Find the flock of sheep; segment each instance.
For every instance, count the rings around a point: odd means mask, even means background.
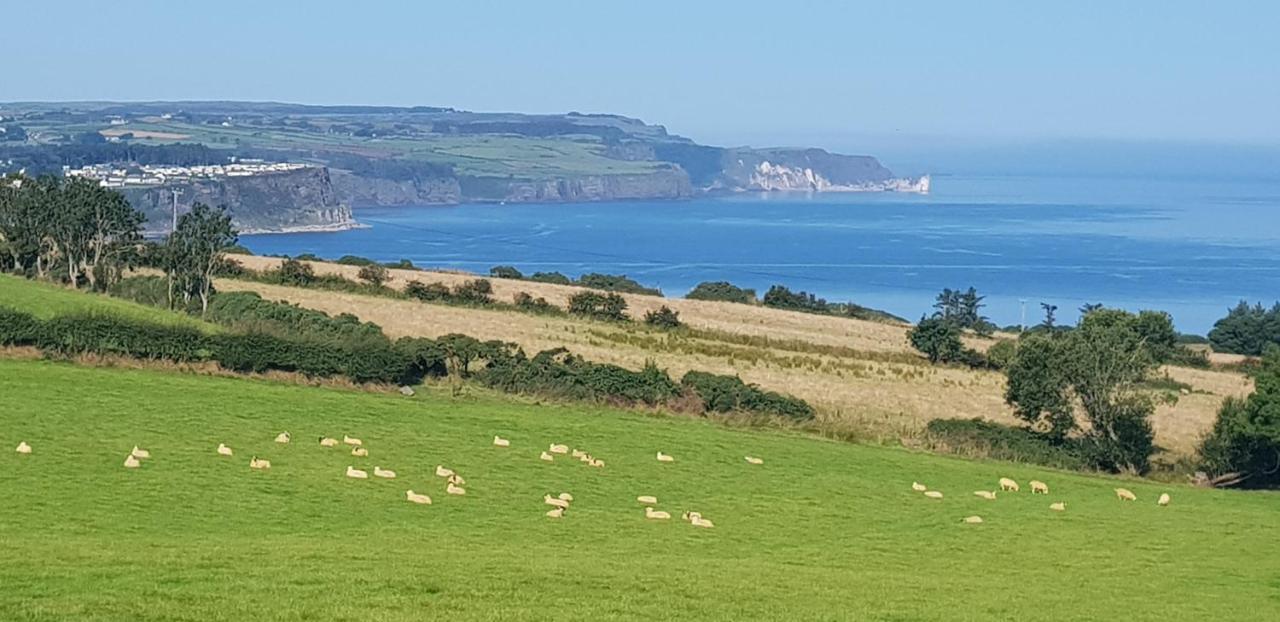
[[[942,491],[931,490],[925,485],[914,481],[911,486],[913,491],[920,492],[926,497],[939,500],[944,499]],[[1020,486],[1014,479],[1003,477],[998,480],[999,492],[1020,492]],[[1031,480],[1029,484],[1032,494],[1040,494],[1049,495],[1049,487],[1045,482],[1037,480]],[[1114,488],[1115,494],[1120,501],[1136,501],[1138,497],[1131,491],[1124,488]],[[994,501],[997,497],[997,491],[991,490],[979,490],[972,493],[979,498]],[[970,515],[960,520],[968,524],[980,524],[984,522],[980,515]],[[1167,493],[1162,493],[1157,500],[1157,506],[1168,506],[1172,497]],[[1065,502],[1059,501],[1049,504],[1049,510],[1061,512],[1066,510]]]

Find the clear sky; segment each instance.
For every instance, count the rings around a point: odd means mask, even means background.
[[[639,2],[582,1],[296,2],[221,0],[214,2],[79,1],[35,2],[8,5],[0,45],[0,101],[32,100],[244,99],[308,103],[423,104],[478,110],[617,112],[664,124],[669,130],[715,144],[879,144],[1054,139],[1165,140],[1272,145],[1280,143],[1280,1],[935,1],[825,2],[650,0]]]

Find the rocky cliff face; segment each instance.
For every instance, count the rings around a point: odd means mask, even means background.
[[[897,178],[873,157],[833,154],[820,149],[733,149],[725,151],[723,175],[715,182],[715,188],[735,190],[763,191],[794,190],[823,192],[844,191],[891,191],[928,193],[929,178]]]
[[[146,229],[150,232],[168,232],[172,223],[173,190],[179,192],[177,199],[179,215],[188,211],[193,203],[198,202],[213,206],[226,205],[235,226],[243,233],[274,231],[341,230],[357,226],[348,204],[341,202],[334,190],[329,171],[321,167],[311,167],[294,171],[210,180],[196,180],[143,189],[125,189],[125,195],[133,205],[147,216]]]
[[[334,170],[332,174],[334,187],[340,201],[348,205],[359,207],[366,206],[386,206],[444,204],[456,204],[462,201],[462,189],[457,177],[433,177],[424,179],[398,180],[356,175],[346,171]]]
[[[545,202],[600,201],[636,199],[673,199],[691,196],[692,190],[687,174],[678,168],[646,174],[589,175],[534,181],[509,181],[502,200],[510,202]]]

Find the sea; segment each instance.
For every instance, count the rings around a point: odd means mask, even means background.
[[[1000,326],[1040,323],[1044,304],[1056,306],[1058,323],[1073,323],[1082,304],[1168,311],[1181,332],[1203,334],[1239,300],[1271,304],[1280,298],[1280,180],[1124,177],[934,176],[930,194],[870,193],[749,193],[674,201],[629,201],[565,204],[475,204],[356,209],[356,218],[368,227],[339,232],[244,235],[242,243],[257,254],[313,254],[330,259],[353,254],[381,261],[409,260],[419,267],[457,269],[486,274],[495,265],[511,265],[526,273],[559,271],[572,277],[589,272],[621,274],[679,297],[701,281],[727,281],[762,292],[776,283],[833,301],[848,301],[914,320],[929,312],[939,290],[974,287],[985,299],[984,313]]]

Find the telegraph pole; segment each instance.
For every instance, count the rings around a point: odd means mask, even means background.
[[[1021,307],[1021,319],[1020,324],[1021,332],[1026,332],[1026,308],[1027,298],[1020,298],[1019,300]]]
[[[171,188],[172,198],[172,214],[171,235],[176,232],[177,221],[178,217],[178,196],[184,192],[179,188],[175,187]]]

